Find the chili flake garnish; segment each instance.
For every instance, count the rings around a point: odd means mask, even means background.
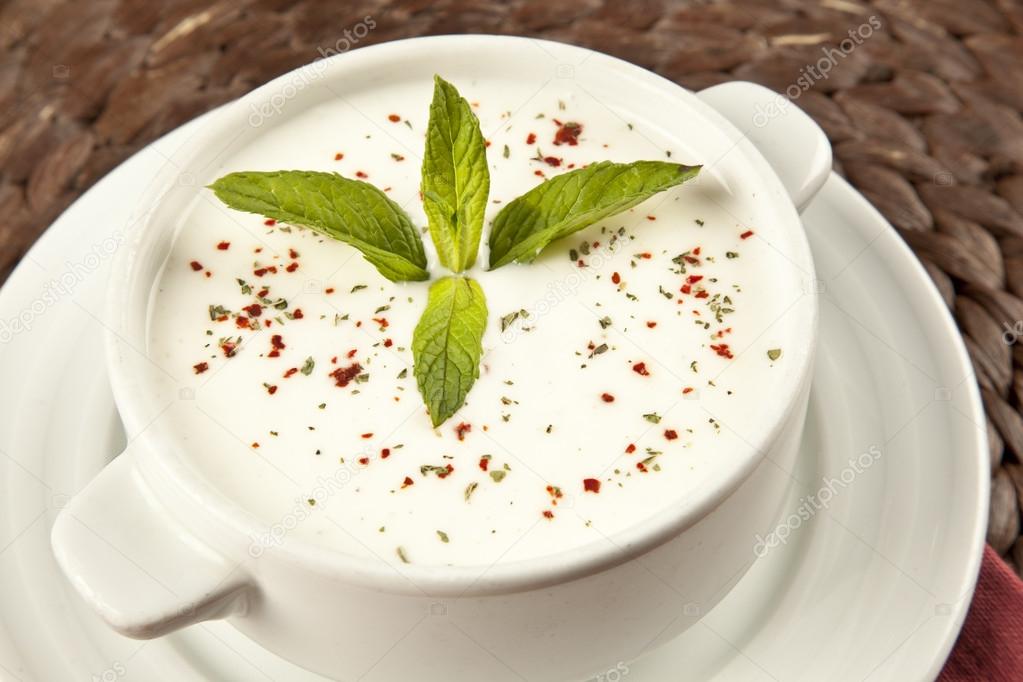
[[[490,460],[492,459],[491,455],[483,455],[480,459],[478,465],[482,471],[487,472],[489,467]]]
[[[678,432],[672,429],[668,429],[664,431],[664,435],[667,440],[676,440],[678,437]]]
[[[631,454],[635,452],[637,448],[635,444],[629,444],[625,449],[626,454]]]
[[[615,401],[615,397],[612,394],[604,392],[601,396],[602,401],[606,403],[610,403]]]
[[[193,271],[200,271],[203,269],[203,265],[198,261],[194,260],[190,262],[190,266]]]
[[[391,114],[388,116],[388,120],[393,123],[397,123],[401,121],[401,117],[399,115],[395,114]]]
[[[645,362],[638,362],[633,365],[632,368],[633,371],[642,376],[649,376],[650,373],[645,364]]]
[[[536,141],[536,134],[531,132],[532,133],[529,133],[526,139],[526,144],[531,145],[535,143]]]
[[[226,241],[222,241],[217,244],[217,249],[220,250],[225,251],[223,250],[228,250],[230,246],[230,242]]]
[[[744,240],[747,239],[753,235],[755,233],[751,230],[748,230],[740,234],[740,238]]]
[[[713,343],[710,347],[717,355],[725,358],[730,359],[735,358],[731,351],[728,344],[723,343],[715,345]]]
[[[617,272],[613,272],[611,277],[611,281],[616,285],[620,284],[621,282],[621,277],[619,273]]]
[[[276,334],[271,337],[271,342],[272,350],[268,353],[268,357],[280,357],[280,351],[286,347],[280,334]]]
[[[598,479],[592,478],[587,478],[583,480],[584,491],[587,492],[600,493],[601,483]]]
[[[267,226],[272,226],[276,225],[277,220],[270,218],[268,218],[264,220],[264,225]]]
[[[259,303],[255,303],[248,306],[243,307],[243,311],[251,318],[255,318],[260,316],[262,312],[262,307]]]
[[[344,388],[362,371],[362,366],[357,362],[345,368],[338,368],[329,374],[336,382],[336,386]],[[364,435],[363,438],[368,437]]]
[[[406,476],[403,481],[401,488],[406,488],[415,484],[412,478],[408,476]]]
[[[208,362],[201,362],[193,366],[195,374],[199,374],[203,373],[208,370]]]
[[[554,118],[554,123],[559,126],[555,134],[554,141],[555,145],[567,144],[570,146],[577,146],[579,137],[582,132],[583,128],[582,124],[570,121],[563,123]]]
[[[472,427],[471,424],[464,422],[458,424],[455,428],[455,432],[457,437],[459,441],[465,441],[465,434],[471,431]]]
[[[542,514],[546,519],[550,520],[554,518],[554,516],[553,512],[549,510],[546,510],[542,512]]]

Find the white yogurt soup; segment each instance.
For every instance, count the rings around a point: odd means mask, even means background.
[[[550,246],[534,263],[485,271],[485,246],[471,274],[485,290],[489,312],[480,376],[459,413],[434,430],[412,375],[411,335],[425,304],[429,283],[392,283],[383,278],[355,249],[310,231],[230,210],[205,189],[182,222],[152,299],[147,354],[166,372],[194,391],[194,400],[167,413],[194,469],[257,519],[265,531],[252,539],[258,545],[309,542],[394,563],[476,566],[532,558],[600,542],[678,505],[712,477],[747,460],[777,416],[776,387],[809,351],[806,281],[812,276],[793,264],[791,226],[762,211],[735,158],[701,158],[686,138],[684,121],[673,131],[647,123],[642,113],[599,101],[568,81],[552,81],[531,96],[517,83],[454,80],[477,114],[487,141],[492,186],[488,222],[507,202],[547,178],[594,161],[666,160],[705,167],[698,178]],[[427,225],[418,191],[431,82],[392,80],[333,99],[278,123],[271,120],[253,143],[224,161],[215,175],[242,170],[320,169],[373,182],[423,226]],[[443,275],[424,230],[433,279]]]

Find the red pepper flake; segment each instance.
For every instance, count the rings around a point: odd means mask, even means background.
[[[393,123],[397,123],[401,121],[401,117],[399,115],[395,114],[391,114],[388,116],[388,120]]]
[[[705,291],[707,290],[701,290],[697,292],[693,296],[698,299],[704,299],[709,297],[709,292]]]
[[[487,472],[489,467],[490,458],[485,456],[480,458],[478,465],[482,472]]]
[[[554,141],[555,145],[567,144],[570,146],[574,146],[578,145],[578,139],[583,130],[582,124],[575,122],[568,122],[562,123],[554,118],[554,123],[559,126],[555,134]]]
[[[388,338],[386,339],[385,339],[383,343],[384,347],[388,348],[392,347],[393,343],[392,339]]]
[[[705,277],[702,275],[689,275],[686,280],[686,284],[694,284],[702,280]]]
[[[455,432],[459,441],[465,441],[465,434],[471,431],[472,427],[470,423],[462,422],[455,427]]]
[[[355,363],[345,368],[339,368],[329,374],[335,380],[336,386],[344,388],[363,370],[359,363]],[[365,434],[361,437],[366,438],[373,436],[372,434]]]
[[[325,293],[329,295],[330,294],[334,293],[335,289],[332,287],[327,287],[329,288],[325,289]]]
[[[354,357],[357,353],[357,349],[352,349],[346,353],[346,358],[350,359]]]
[[[406,488],[410,486],[414,485],[414,483],[413,479],[408,476],[406,476],[402,484],[401,488]]]
[[[716,345],[710,345],[710,347],[717,355],[725,358],[730,359],[735,358],[731,351],[728,344],[723,343]]]
[[[258,449],[260,446],[261,445],[257,442],[253,442],[250,447],[253,449]]]
[[[280,357],[280,351],[286,347],[280,334],[276,334],[271,336],[271,343],[272,349],[267,356],[271,357]]]
[[[273,226],[277,223],[276,219],[268,218],[264,220],[264,225],[267,226]]]
[[[300,254],[293,248],[289,248],[289,256],[290,258],[295,259],[299,258]]]
[[[751,230],[748,230],[740,234],[740,238],[744,240],[747,239],[753,235],[755,233]]]
[[[557,505],[557,500],[563,497],[563,493],[560,488],[551,485],[547,485],[546,490],[550,496],[552,500],[552,504]]]
[[[632,368],[633,371],[642,376],[649,376],[650,374],[644,362],[638,362],[633,365]]]
[[[285,379],[289,378],[298,372],[298,368],[293,367],[289,369],[282,375]]]
[[[262,306],[257,303],[247,306],[243,307],[243,311],[245,311],[248,315],[248,316],[253,318],[260,317],[262,312]]]
[[[361,438],[365,439],[369,439],[373,437],[374,434],[372,432],[369,432],[361,434]]]
[[[629,444],[626,448],[625,450],[626,454],[631,454],[635,452],[637,448],[638,447],[634,444]]]
[[[526,144],[531,145],[535,143],[537,138],[536,134],[531,132],[532,133],[529,133],[526,139]]]
[[[275,385],[267,385],[266,387],[267,391],[270,395],[274,395],[277,391],[277,386]]]
[[[601,396],[602,401],[606,403],[611,403],[615,401],[614,395],[604,392]]]
[[[292,314],[293,319],[302,319],[304,318],[304,314],[302,310],[300,308],[296,308]]]
[[[389,321],[385,318],[372,318],[373,321],[378,324],[381,330],[386,329],[389,325]]]
[[[664,433],[665,438],[670,441],[678,439],[678,432],[672,429],[666,429]]]
[[[646,465],[642,462],[637,462],[636,464],[636,468],[640,471],[644,473],[647,473],[647,469]]]
[[[550,520],[554,518],[554,516],[553,512],[549,510],[545,510],[542,514],[544,518]]]
[[[601,486],[601,482],[594,478],[586,478],[583,481],[584,492],[588,492],[599,493]]]
[[[650,221],[655,221],[656,219],[656,217],[652,215],[647,215],[646,218]]]
[[[359,464],[363,465],[364,466],[368,465],[369,461],[369,457],[362,457],[358,459]]]
[[[646,326],[651,329],[655,328],[657,326],[657,322],[655,321],[646,321]]]
[[[258,298],[266,298],[269,293],[269,288],[264,288],[262,289],[256,294]]]
[[[356,177],[360,178],[361,179],[365,179],[369,177],[366,173],[360,170],[355,173]]]
[[[195,374],[202,374],[208,370],[208,362],[201,362],[193,366]]]
[[[220,346],[226,357],[230,358],[236,354],[237,350],[237,346],[234,342],[228,341],[224,341]]]
[[[253,274],[258,277],[263,277],[268,273],[273,274],[277,273],[277,266],[268,266],[266,267],[258,268],[253,271]]]
[[[643,253],[636,254],[638,258],[645,259],[651,259],[653,255],[649,252],[641,252]]]
[[[287,272],[291,273],[295,272],[298,268],[299,267],[299,263],[297,262],[293,262],[287,266],[286,269]]]
[[[539,177],[546,177],[542,170],[536,169],[533,174]]]
[[[543,161],[548,165],[552,167],[557,167],[561,166],[562,162],[560,158],[552,156],[543,157]]]
[[[381,451],[381,459],[386,459],[390,456],[391,452],[389,448],[383,448]]]
[[[236,324],[237,328],[242,329],[250,329],[250,320],[244,316],[240,315],[236,317]]]
[[[334,155],[334,159],[335,161],[339,161],[343,159],[344,158],[344,154],[340,152],[339,152]]]
[[[203,270],[203,265],[199,262],[194,260],[189,263],[192,270],[197,272]]]
[[[611,280],[613,284],[617,285],[621,283],[621,277],[620,275],[617,271],[612,273]]]
[[[217,244],[217,249],[223,251],[224,251],[228,250],[230,246],[230,242],[224,241],[222,241]]]
[[[694,391],[694,387],[687,387],[683,388],[682,393],[684,395],[686,395]]]

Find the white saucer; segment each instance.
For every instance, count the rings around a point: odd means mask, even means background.
[[[797,485],[788,509],[797,515],[802,496],[827,488],[821,477],[837,478],[828,507],[790,518],[786,542],[770,549],[725,599],[694,628],[643,659],[612,670],[602,679],[655,680],[928,680],[938,674],[965,616],[979,567],[987,514],[988,470],[984,421],[970,365],[953,323],[922,268],[880,215],[840,178],[833,176],[805,214],[823,292],[819,357]],[[201,124],[196,120],[146,148],[106,177],[70,208],[37,243],[0,293],[0,609],[0,677],[24,680],[274,680],[280,682],[321,680],[262,650],[222,622],[200,625],[148,643],[117,636],[82,604],[58,572],[49,547],[49,529],[57,509],[121,449],[123,438],[103,368],[101,310],[112,242],[103,240],[125,229],[134,200],[171,153]],[[878,448],[881,456],[856,474],[847,461]],[[31,329],[9,335],[11,318],[31,318]],[[47,284],[63,277],[74,285],[61,294]],[[379,665],[365,680],[384,680],[386,665]]]

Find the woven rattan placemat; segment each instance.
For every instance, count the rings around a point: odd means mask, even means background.
[[[326,52],[425,34],[476,32],[530,35],[583,45],[630,60],[695,90],[733,78],[755,81],[790,95],[823,126],[835,148],[836,167],[888,218],[921,259],[956,318],[975,366],[988,415],[993,483],[988,541],[1021,572],[1020,508],[1023,495],[1023,339],[1023,29],[1023,3],[1008,0],[744,0],[711,3],[656,0],[523,0],[505,3],[476,0],[412,0],[408,2],[131,0],[10,0],[0,11],[0,278],[5,277],[27,249],[60,212],[107,171],[152,140],[192,118]],[[372,30],[352,32],[360,22]]]

